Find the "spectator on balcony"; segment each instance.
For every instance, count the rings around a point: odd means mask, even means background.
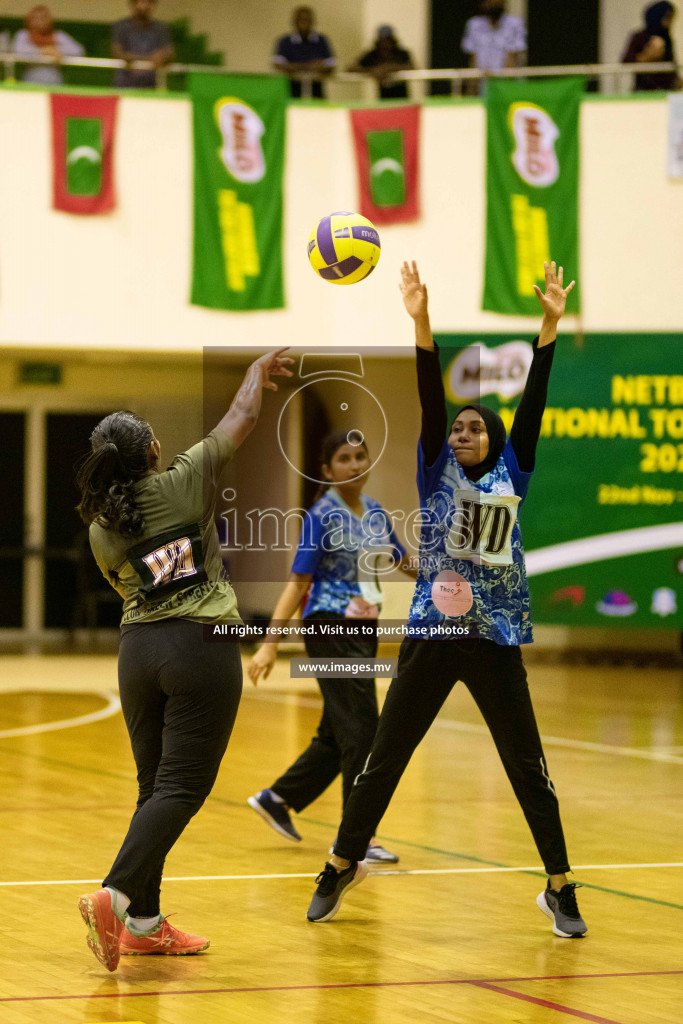
[[[113,27],[112,44],[112,53],[115,58],[129,62],[146,60],[154,66],[149,69],[119,69],[115,72],[114,85],[121,88],[156,88],[156,69],[171,62],[174,56],[174,51],[168,26],[152,17],[156,6],[156,0],[129,0],[132,16],[116,22]]]
[[[399,71],[412,69],[414,65],[410,53],[399,45],[392,26],[384,25],[378,28],[377,35],[373,48],[358,58],[357,62],[349,67],[349,71],[365,73],[377,80],[380,99],[408,99],[407,81],[392,81],[392,75]]]
[[[39,55],[50,58],[55,64],[36,64],[27,66],[20,78],[26,82],[48,85],[57,85],[63,83],[63,75],[57,65],[64,56],[84,56],[84,47],[65,32],[55,30],[51,12],[46,5],[37,5],[30,10],[25,19],[26,27],[17,33],[14,40],[14,52],[19,60],[28,60]]]
[[[315,18],[312,8],[304,5],[294,9],[293,18],[294,32],[280,38],[277,42],[275,51],[271,59],[276,69],[290,77],[290,95],[295,98],[305,97],[324,98],[323,78],[331,73],[336,64],[336,59],[327,38],[313,30]],[[316,77],[307,81],[296,78],[301,73],[315,73]]]
[[[461,46],[462,51],[469,57],[469,66],[494,74],[504,68],[521,66],[525,63],[526,47],[526,28],[522,19],[505,13],[505,0],[480,0],[479,14],[469,19],[466,23]],[[475,95],[478,90],[476,83],[468,83],[468,92]]]
[[[649,6],[644,12],[645,28],[633,33],[628,41],[622,60],[625,63],[675,62],[673,42],[670,33],[670,29],[676,10],[673,4],[668,2],[657,2]],[[635,74],[634,91],[669,90],[680,89],[681,83],[675,71]]]

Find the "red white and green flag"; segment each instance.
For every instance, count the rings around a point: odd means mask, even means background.
[[[352,110],[351,115],[359,182],[361,214],[377,225],[399,223],[414,220],[419,216],[419,163],[418,159],[420,106],[416,105],[374,109]]]
[[[56,210],[84,214],[96,214],[111,211],[115,206],[115,193],[113,177],[113,153],[118,96],[81,96],[62,94],[51,94],[53,166],[53,205]]]

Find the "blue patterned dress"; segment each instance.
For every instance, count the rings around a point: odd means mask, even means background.
[[[531,474],[520,471],[512,444],[508,441],[494,468],[477,482],[469,480],[446,441],[434,465],[426,467],[422,446],[418,445],[418,487],[423,518],[420,548],[420,568],[409,616],[410,625],[450,621],[469,627],[469,637],[483,637],[503,645],[531,643],[533,638],[529,612],[529,597],[518,511],[526,494]],[[473,604],[466,616],[451,619],[436,607],[432,599],[432,587],[435,577],[448,569],[466,578],[472,590]]]

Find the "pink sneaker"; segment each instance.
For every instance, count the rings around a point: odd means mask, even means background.
[[[78,904],[81,915],[88,929],[87,943],[97,960],[111,972],[115,971],[119,962],[119,940],[125,925],[115,914],[112,908],[110,893],[103,888],[95,892],[81,897]]]
[[[209,940],[203,937],[183,932],[171,925],[167,918],[163,918],[160,928],[150,935],[142,936],[133,935],[127,928],[124,929],[119,946],[119,950],[122,955],[184,955],[195,954],[208,948],[210,944]]]

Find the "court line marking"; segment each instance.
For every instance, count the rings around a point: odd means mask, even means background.
[[[638,748],[625,747],[588,741],[546,735],[542,735],[541,740],[544,746],[552,746],[640,759],[671,764],[683,764],[683,757],[674,755],[660,750],[650,750]],[[441,728],[456,731],[490,734],[487,726],[450,720],[437,720],[434,724]]]
[[[612,1018],[607,1018],[582,1011],[544,999],[512,990],[497,984],[476,981],[469,984],[486,991],[498,993],[570,1015],[597,1024],[620,1024]]]
[[[570,738],[541,735],[541,740],[544,745],[587,751],[593,753],[601,753],[665,763],[683,765],[683,756],[678,756],[667,751],[626,747]],[[248,698],[279,703],[295,703],[305,707],[322,707],[322,702],[309,697],[299,697],[289,694],[263,694],[247,691],[243,696]],[[453,720],[437,718],[430,728],[437,728],[483,735],[491,735],[488,728],[485,724],[460,722]]]
[[[681,910],[683,906],[667,901],[659,900],[655,898],[626,892],[588,883],[584,883],[586,887],[598,891],[627,898]],[[403,840],[392,840],[407,846],[445,855],[482,863],[487,863],[493,867],[504,868],[508,866],[485,861],[481,858],[464,855]],[[249,697],[283,703],[296,703],[305,701],[310,706],[320,707],[322,702],[286,694],[257,694],[253,691]],[[94,769],[90,767],[76,765],[70,762],[66,763],[53,759],[31,755],[33,759],[51,763],[92,774],[97,774],[120,778],[129,779],[126,775]],[[436,721],[437,726],[456,728],[468,731],[488,732],[487,726],[444,721]],[[631,749],[590,744],[605,753],[631,753]],[[216,797],[212,793],[207,799],[220,803],[243,809],[242,804]],[[577,741],[558,738],[558,745],[584,746],[586,741]],[[650,752],[634,750],[633,755],[651,760]],[[545,872],[539,869],[524,869],[529,873],[543,877]],[[336,828],[326,822],[312,822],[328,828]],[[671,758],[665,760],[682,763],[683,759]],[[81,882],[76,884],[97,884],[98,879],[91,882]],[[5,752],[17,755],[21,752],[9,750]],[[656,757],[657,761],[665,758]],[[549,738],[544,738],[547,743]],[[311,821],[312,819],[301,819]]]
[[[0,997],[0,1002],[74,1000],[101,998],[142,998],[152,996],[225,994],[235,994],[280,991],[311,991],[364,988],[407,987],[424,987],[444,985],[489,985],[501,983],[566,980],[586,980],[610,978],[631,978],[647,976],[670,976],[683,974],[683,970],[667,970],[665,971],[646,971],[559,975],[482,979],[436,979],[429,981],[419,981],[352,982],[321,984],[264,986],[187,990],[161,990],[157,991],[94,993],[70,995],[29,996],[13,997]]]
[[[525,554],[527,575],[532,576],[592,562],[601,562],[611,558],[679,547],[683,542],[683,522],[642,527],[592,536],[528,551]]]
[[[428,869],[390,869],[382,868],[372,872],[372,877],[415,875],[439,875],[537,872],[545,874],[544,867],[540,865],[526,867],[513,867],[501,866],[476,868]],[[165,882],[208,881],[223,880],[261,880],[315,877],[316,872],[296,873],[242,874],[163,877]],[[576,865],[572,871],[601,870],[683,868],[683,862],[662,862],[660,863],[634,863],[620,864]],[[99,879],[58,880],[6,881],[0,882],[1,887],[23,886],[87,884],[99,884]]]
[[[683,757],[661,750],[650,750],[617,746],[589,741],[542,735],[541,740],[544,745],[615,755],[670,764],[683,764]],[[69,719],[14,729],[0,731],[0,739],[30,735],[59,730],[92,723],[112,717],[121,710],[120,698],[112,691],[81,691],[92,693],[106,700],[107,706],[98,712]],[[322,707],[322,702],[314,699],[285,694],[260,694],[247,692],[244,696],[253,699],[269,701],[277,703],[295,703],[301,706]],[[488,727],[480,724],[436,719],[432,727],[489,736]]]
[[[65,729],[88,724],[103,720],[113,716],[121,710],[121,705],[119,695],[110,690],[102,691],[79,691],[102,698],[106,701],[106,706],[98,711],[75,717],[70,719],[66,719],[0,731],[0,739],[22,736],[26,736]],[[31,692],[22,690],[12,692]]]
[[[6,750],[2,753],[15,756],[69,768],[71,770],[112,778],[121,779],[128,782],[132,781],[131,777],[125,774],[78,764],[71,762],[65,762],[22,751]],[[392,843],[398,843],[409,848],[418,849],[448,857],[484,864],[494,867],[504,868],[508,866],[482,858],[464,854],[403,839],[384,837]],[[646,896],[622,891],[589,883],[583,883],[586,888],[642,902],[683,910],[683,905]],[[226,799],[210,794],[207,801],[246,811],[246,803]],[[336,832],[339,825],[301,816],[302,821]],[[532,869],[527,872],[545,879],[545,872],[537,869]],[[94,879],[87,883],[78,884],[99,884],[99,879]]]

